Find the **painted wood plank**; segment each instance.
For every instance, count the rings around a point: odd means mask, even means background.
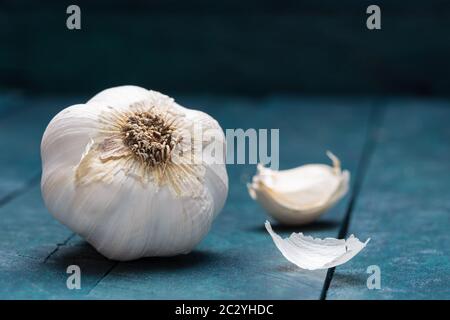
[[[168,259],[145,259],[134,262],[117,264],[104,258],[82,240],[51,218],[43,205],[38,185],[0,208],[0,229],[5,231],[0,236],[0,297],[5,298],[171,298],[301,298],[318,299],[326,272],[304,272],[291,265],[278,252],[262,226],[266,217],[262,210],[248,197],[245,185],[255,170],[255,165],[236,166],[229,165],[230,191],[227,205],[208,236],[192,254]],[[324,153],[328,148],[341,156],[344,166],[354,172],[359,160],[369,113],[368,101],[341,101],[317,99],[299,99],[276,97],[265,100],[227,98],[223,99],[206,97],[202,99],[180,99],[181,103],[190,106],[198,106],[218,119],[224,128],[280,128],[282,168],[292,167],[307,162],[327,162]],[[308,227],[295,229],[319,236],[336,236],[347,204],[344,200],[318,222]],[[72,291],[66,288],[66,269],[69,264],[78,264],[82,271],[82,291]],[[37,128],[28,130],[39,137],[30,146],[36,148],[49,114],[57,112],[51,106],[61,105],[58,101],[42,102],[48,109],[42,108],[41,120],[36,122]],[[287,236],[294,229],[282,228],[275,225],[275,230]],[[16,134],[11,139],[16,142],[28,137]],[[27,114],[24,119],[33,119],[40,114]],[[30,157],[36,157],[36,153],[25,153]]]
[[[135,262],[119,263],[89,294],[89,298],[187,299],[319,299],[327,271],[303,271],[291,264],[280,255],[262,225],[267,217],[261,208],[248,197],[245,184],[255,172],[255,165],[229,165],[228,169],[230,178],[230,190],[227,204],[215,223],[210,233],[194,252],[189,255],[172,258],[143,259]],[[295,166],[308,162],[327,162],[325,150],[330,149],[340,156],[345,167],[354,172],[360,158],[368,121],[369,109],[367,101],[342,101],[318,99],[299,99],[284,97],[274,97],[266,100],[227,99],[198,101],[194,105],[209,105],[211,109],[205,109],[216,117],[224,128],[281,128],[280,140],[281,167],[286,168]],[[348,197],[318,222],[306,227],[288,228],[273,224],[276,231],[285,236],[294,231],[303,231],[318,237],[336,236],[346,208]]]
[[[84,249],[82,255],[78,254],[76,245],[64,255],[58,255],[57,250],[64,245],[65,239],[72,239],[73,233],[54,220],[48,213],[42,202],[39,187],[40,160],[39,151],[41,137],[48,122],[59,110],[77,101],[84,101],[74,98],[50,98],[30,99],[15,97],[11,98],[1,97],[0,102],[1,110],[6,110],[3,117],[0,117],[0,148],[9,151],[0,153],[0,197],[4,206],[0,206],[0,282],[0,299],[37,298],[77,298],[87,294],[113,263],[95,254],[98,259],[91,261],[88,254],[92,248]],[[78,264],[84,271],[81,290],[68,290],[66,286],[66,268],[71,264]],[[54,255],[54,259],[46,259]]]
[[[60,110],[66,106],[72,104],[73,100],[69,99],[59,99],[46,98],[42,99],[16,99],[12,102],[14,110],[14,113],[9,112],[4,117],[0,117],[0,149],[4,151],[0,153],[0,200],[11,193],[26,187],[30,180],[35,181],[40,172],[40,142],[46,126],[52,117]]]
[[[449,233],[450,221],[450,198],[448,194],[450,175],[450,101],[397,100],[390,103],[384,116],[384,121],[376,136],[376,146],[358,199],[352,217],[349,231],[364,239],[371,237],[371,241],[359,257],[342,266],[337,267],[326,298],[333,299],[448,299],[450,295],[450,237]],[[368,276],[366,270],[369,265],[378,265],[381,270],[381,290],[368,290],[366,283]]]
[[[0,299],[76,299],[85,296],[114,263],[103,258],[84,242],[78,245],[73,245],[70,249],[60,253],[58,249],[64,246],[67,241],[72,238],[73,233],[52,218],[44,206],[38,185],[26,192],[4,206],[0,208],[0,264]],[[82,269],[81,290],[69,290],[66,285],[66,281],[69,275],[66,271],[69,265],[77,265]],[[91,259],[90,252],[94,255],[95,259]]]

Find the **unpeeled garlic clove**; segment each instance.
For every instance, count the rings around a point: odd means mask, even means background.
[[[350,174],[347,170],[341,171],[340,162],[338,158],[330,152],[327,152],[328,157],[332,160],[333,166],[321,164],[309,164],[288,170],[278,171],[269,169],[259,164],[257,168],[257,173],[253,178],[251,184],[248,184],[248,190],[251,197],[260,203],[271,216],[283,224],[298,225],[310,223],[316,219],[335,204],[347,193],[350,179]]]

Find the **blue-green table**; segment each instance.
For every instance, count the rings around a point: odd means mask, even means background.
[[[2,94],[0,101],[0,298],[7,299],[242,299],[379,299],[450,298],[450,252],[449,248],[450,206],[450,102],[442,100],[347,98],[309,98],[294,96],[270,96],[263,98],[220,97],[214,96],[178,97],[180,104],[204,110],[217,118],[223,128],[280,128],[280,167],[284,169],[311,162],[328,162],[324,151],[330,150],[340,157],[343,165],[352,172],[352,186],[348,195],[333,209],[309,226],[290,228],[274,224],[274,229],[284,236],[300,231],[318,237],[344,237],[352,233],[361,239],[372,238],[368,246],[353,260],[335,269],[316,271],[301,270],[283,258],[264,229],[265,213],[247,194],[246,185],[256,170],[255,165],[229,165],[230,190],[226,206],[215,222],[211,231],[198,248],[189,255],[170,258],[154,258],[125,263],[106,260],[81,239],[52,218],[43,205],[39,189],[40,169],[39,144],[47,122],[61,109],[72,104],[85,101],[87,97],[38,97]],[[68,290],[66,268],[73,264],[79,265],[82,271],[81,290]],[[369,265],[378,265],[381,271],[381,289],[369,290],[366,284]]]

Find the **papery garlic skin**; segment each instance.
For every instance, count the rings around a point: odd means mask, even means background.
[[[286,259],[303,269],[310,270],[325,269],[334,267],[346,263],[360,252],[367,244],[370,240],[370,238],[363,243],[352,234],[347,240],[341,239],[329,238],[321,239],[303,235],[303,233],[292,233],[290,237],[284,239],[274,232],[269,222],[265,221],[265,226],[276,246]]]
[[[45,204],[54,217],[84,238],[106,257],[117,260],[129,260],[153,256],[170,256],[190,252],[208,232],[212,222],[224,205],[228,190],[228,178],[225,166],[225,159],[218,161],[205,154],[198,163],[192,163],[189,153],[191,144],[188,138],[182,139],[186,133],[192,133],[193,124],[201,124],[203,130],[214,130],[218,132],[219,143],[225,149],[225,136],[217,121],[205,113],[180,106],[173,99],[158,92],[134,86],[124,86],[104,90],[84,104],[74,105],[63,110],[52,119],[45,132],[41,143],[42,171],[41,189]],[[158,150],[150,157],[160,159],[152,163],[145,154],[134,151],[125,142],[124,124],[136,125],[131,116],[138,113],[153,115],[170,129],[166,135],[173,135],[173,139],[167,142],[173,149],[165,151],[167,146],[159,144]],[[209,142],[206,136],[201,142],[195,140],[200,156]],[[151,130],[151,139],[158,139],[158,134]],[[141,132],[136,131],[136,139],[144,139]],[[151,118],[144,118],[150,124]]]
[[[252,178],[252,183],[248,185],[248,190],[251,197],[255,200],[274,218],[281,223],[289,225],[301,225],[310,223],[316,219],[339,201],[348,191],[350,178],[350,174],[347,170],[341,171],[339,159],[330,152],[326,154],[333,160],[333,167],[322,164],[308,164],[290,170],[277,171],[258,165],[258,173]]]

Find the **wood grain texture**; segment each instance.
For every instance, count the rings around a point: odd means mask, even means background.
[[[364,239],[371,237],[371,241],[358,258],[344,265],[337,267],[327,295],[328,299],[450,299],[450,251],[449,247],[450,207],[450,198],[448,194],[450,183],[450,111],[448,101],[395,100],[390,102],[384,115],[384,120],[374,137],[375,147],[360,194],[356,202],[348,233],[353,233]],[[366,281],[369,275],[365,271],[369,265],[378,265],[381,270],[381,290],[367,290]]]
[[[51,218],[43,205],[38,185],[28,188],[0,208],[0,274],[0,297],[12,299],[17,298],[140,298],[196,299],[203,298],[254,298],[319,299],[327,271],[308,272],[300,270],[285,260],[277,250],[263,227],[266,215],[247,194],[246,185],[255,171],[255,165],[229,165],[230,189],[227,205],[215,223],[210,233],[195,251],[188,255],[171,258],[154,258],[125,263],[118,263],[106,260],[82,240]],[[340,156],[344,167],[354,173],[360,159],[369,117],[370,100],[303,99],[288,97],[272,97],[260,100],[251,99],[202,97],[198,98],[181,98],[180,103],[206,111],[218,119],[224,128],[280,128],[280,156],[282,169],[310,162],[328,162],[324,152],[329,149]],[[19,185],[40,168],[38,154],[40,138],[46,123],[65,103],[57,99],[44,100],[34,99],[29,102],[40,106],[39,111],[28,109],[14,114],[5,124],[10,130],[10,139],[0,139],[4,147],[16,148],[12,145],[23,141],[27,147],[12,149],[18,154],[14,157],[0,158],[3,164],[11,165],[19,174],[8,176],[14,184]],[[275,230],[286,237],[293,231],[303,231],[318,237],[337,236],[348,202],[348,197],[317,222],[307,227],[291,229],[274,225]],[[66,267],[71,264],[79,264],[82,270],[82,291],[69,291],[66,287]],[[25,120],[29,127],[26,131],[18,132],[13,125]],[[29,158],[28,163],[21,162],[20,158]]]
[[[94,250],[85,244],[75,245],[62,254],[57,251],[73,236],[72,232],[54,220],[43,205],[38,185],[0,208],[0,261],[0,299],[75,299],[85,296],[110,267],[112,263],[102,258],[94,251],[96,259],[90,259],[88,254]],[[69,275],[65,273],[68,266],[73,264],[79,265],[82,271],[81,290],[67,290],[66,281]]]

